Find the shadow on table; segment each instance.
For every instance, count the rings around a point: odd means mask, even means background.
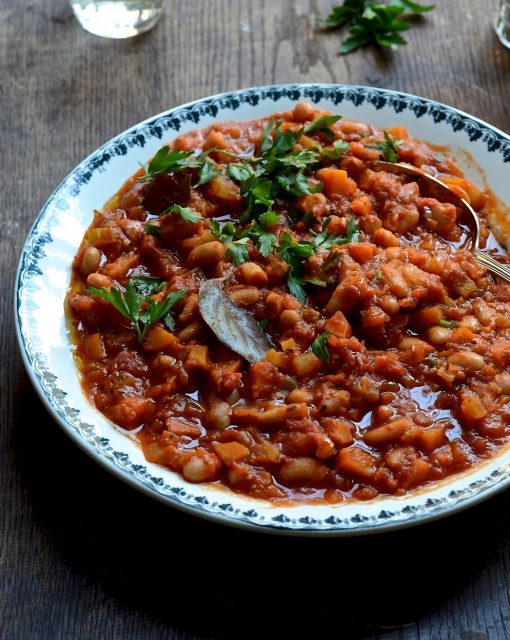
[[[372,637],[384,629],[410,624],[438,608],[470,583],[492,557],[510,529],[506,493],[464,513],[438,522],[389,534],[345,539],[301,539],[257,534],[211,524],[175,511],[144,496],[117,480],[82,453],[49,417],[27,383],[17,417],[14,441],[15,459],[35,514],[36,525],[45,528],[50,542],[70,568],[88,579],[86,588],[94,592],[98,586],[124,610],[134,610],[147,617],[147,622],[206,638],[295,637],[327,637],[331,634],[348,639]]]

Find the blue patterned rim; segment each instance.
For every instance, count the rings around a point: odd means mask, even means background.
[[[156,138],[162,140],[166,133],[177,134],[185,124],[199,125],[204,117],[217,117],[223,109],[236,110],[243,105],[255,106],[264,101],[296,100],[305,99],[315,103],[327,101],[337,105],[347,102],[357,106],[368,104],[376,109],[391,108],[397,115],[410,110],[417,119],[427,116],[456,132],[463,131],[471,142],[483,143],[487,151],[497,154],[503,163],[510,163],[510,137],[486,123],[443,104],[415,96],[383,89],[355,86],[304,84],[252,88],[226,93],[195,101],[156,116],[130,129],[103,145],[74,169],[56,189],[35,220],[21,254],[15,286],[15,317],[18,340],[25,365],[35,389],[50,412],[73,440],[98,462],[136,488],[166,503],[199,516],[236,526],[279,533],[307,535],[349,535],[374,532],[407,526],[444,516],[472,505],[505,488],[509,482],[509,465],[502,462],[499,468],[480,480],[472,482],[439,498],[431,497],[417,505],[407,504],[402,508],[394,510],[381,509],[376,515],[357,514],[346,518],[337,516],[333,508],[326,519],[311,516],[293,517],[287,509],[276,507],[267,516],[254,508],[236,508],[229,501],[229,493],[217,492],[218,501],[212,498],[215,494],[196,496],[154,475],[143,465],[134,464],[127,453],[114,450],[108,438],[98,436],[95,427],[82,421],[78,410],[70,406],[57,377],[48,367],[48,363],[30,341],[30,328],[23,325],[23,310],[29,308],[30,282],[43,275],[39,265],[45,254],[45,247],[53,242],[51,234],[43,228],[46,213],[51,209],[66,211],[69,198],[78,195],[83,187],[116,156],[124,156],[134,147],[144,148],[148,139]],[[361,513],[364,503],[359,503]]]

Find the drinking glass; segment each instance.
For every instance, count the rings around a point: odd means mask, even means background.
[[[500,4],[497,22],[496,27],[496,32],[500,41],[505,47],[510,48],[510,0],[500,0]]]
[[[69,0],[75,16],[82,27],[89,32],[102,37],[122,39],[134,36],[149,30],[155,25],[162,12],[162,0]]]

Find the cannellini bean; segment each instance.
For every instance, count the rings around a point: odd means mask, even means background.
[[[391,295],[383,295],[379,303],[381,309],[389,315],[397,315],[400,311],[400,306],[397,299]]]
[[[80,267],[80,271],[85,275],[89,275],[90,274],[97,271],[99,267],[101,262],[102,254],[100,250],[95,247],[89,246],[85,251],[83,255]]]
[[[327,473],[327,467],[315,459],[307,457],[298,457],[300,458],[291,459],[284,461],[280,470],[280,474],[285,481],[304,481],[309,480],[314,481],[318,481],[324,478]]]
[[[229,404],[219,398],[215,397],[211,399],[209,409],[206,416],[206,421],[209,428],[222,430],[229,426],[231,418],[232,410]]]
[[[498,374],[495,379],[495,383],[499,386],[502,392],[502,393],[509,394],[510,392],[510,374],[505,374],[501,373],[503,374]]]
[[[402,275],[400,266],[389,263],[389,264],[382,265],[381,269],[383,273],[384,278],[388,284],[391,292],[398,297],[403,298],[409,293],[409,285]]]
[[[280,314],[279,321],[280,326],[284,329],[288,329],[294,326],[302,319],[301,315],[298,311],[294,310],[286,309]]]
[[[237,304],[254,305],[259,299],[260,295],[260,291],[255,287],[243,287],[243,288],[231,290],[229,293],[229,297]]]
[[[459,326],[463,326],[468,328],[475,332],[479,330],[480,326],[480,324],[478,320],[473,316],[466,316],[459,322]]]
[[[288,403],[304,403],[309,404],[313,400],[313,396],[309,390],[300,388],[301,389],[295,389],[289,392],[284,400]]]
[[[432,326],[427,331],[427,336],[428,340],[434,344],[443,344],[447,342],[451,337],[451,331],[450,329],[438,326]]]
[[[465,369],[476,371],[481,370],[485,366],[485,362],[484,358],[480,355],[474,352],[468,351],[460,351],[448,357],[449,364],[454,365],[461,367]]]
[[[246,284],[253,285],[257,287],[262,287],[268,284],[268,277],[266,273],[263,268],[259,265],[253,262],[245,262],[240,266],[241,274],[243,279]]]
[[[171,356],[164,354],[156,356],[153,362],[153,366],[158,369],[163,371],[166,370],[171,370],[177,366],[177,360]]]
[[[222,259],[225,252],[225,246],[220,241],[212,241],[200,245],[194,248],[190,253],[188,257],[188,264],[193,267],[199,267],[210,266],[218,262]]]
[[[106,275],[95,272],[90,274],[87,278],[87,284],[89,287],[102,288],[111,288],[113,285],[113,281]]]
[[[182,472],[185,479],[191,482],[198,482],[211,481],[215,478],[220,466],[220,462],[216,455],[209,453],[201,454],[197,452],[183,467]]]

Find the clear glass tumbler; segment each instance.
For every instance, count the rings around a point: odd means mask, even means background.
[[[162,0],[69,0],[75,16],[82,27],[89,32],[102,37],[122,39],[131,37],[147,31],[154,26],[162,13]]]
[[[497,22],[496,27],[496,32],[501,43],[506,47],[510,49],[510,0],[500,0],[500,4]]]

